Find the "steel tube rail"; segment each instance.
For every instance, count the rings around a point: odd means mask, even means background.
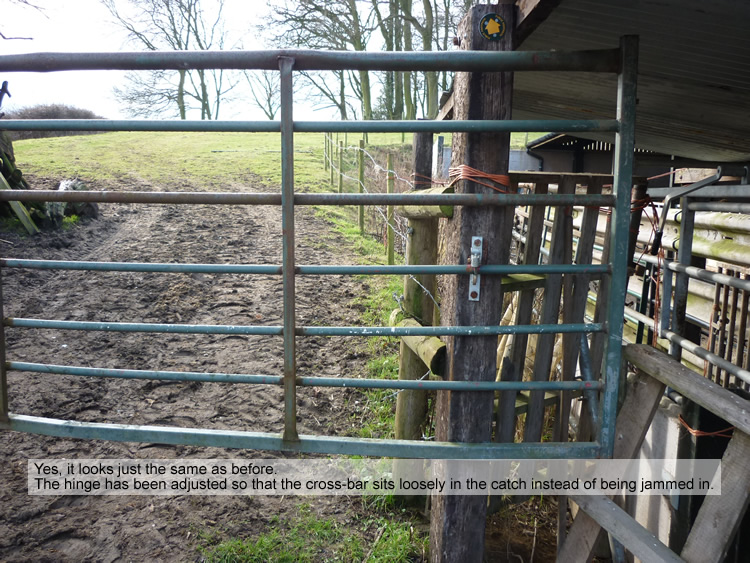
[[[300,335],[311,336],[436,336],[449,335],[456,336],[517,334],[574,333],[605,332],[603,326],[597,323],[582,323],[578,324],[522,325],[516,326],[434,326],[412,327],[303,327],[298,330]]]
[[[254,274],[275,275],[282,275],[282,266],[278,265],[207,264],[139,263],[14,259],[0,259],[0,267],[26,269],[125,272],[176,273]],[[295,267],[295,274],[302,275],[403,275],[426,274],[439,275],[462,274],[468,275],[474,272],[469,267],[459,265],[302,265]],[[611,270],[608,264],[574,264],[546,265],[483,265],[478,268],[479,273],[488,275],[533,274],[541,275],[552,274],[607,274]]]
[[[662,330],[661,336],[667,339],[674,344],[694,354],[700,358],[725,371],[735,376],[744,382],[750,384],[750,372],[711,352],[691,341],[670,330]]]
[[[7,420],[9,412],[7,377],[6,360],[6,337],[4,327],[0,322],[0,421]],[[4,318],[4,303],[2,281],[2,272],[0,268],[0,318]]]
[[[580,346],[579,365],[583,376],[584,382],[593,382],[590,352],[588,340],[585,336],[580,336]],[[587,401],[586,405],[591,419],[594,430],[598,432],[600,422],[599,419],[599,406],[598,393],[588,389],[584,389],[584,396]]]
[[[84,422],[11,414],[7,422],[0,422],[0,428],[57,437],[152,443],[246,449],[255,449],[339,455],[362,455],[382,457],[442,459],[489,459],[520,458],[543,459],[595,458],[600,450],[599,445],[591,442],[567,443],[515,443],[511,444],[432,442],[301,435],[298,441],[285,441],[276,433],[217,430],[164,426],[146,426]]]
[[[297,327],[294,332],[298,336],[427,336],[454,335],[493,335],[512,334],[577,333],[604,332],[603,325],[596,323],[575,324],[525,325],[519,326],[438,326],[414,327],[361,327],[357,326]],[[5,327],[23,328],[109,332],[127,332],[187,334],[275,335],[280,337],[284,332],[284,326],[220,325],[206,325],[100,322],[92,321],[67,321],[10,317],[2,320]]]
[[[535,71],[618,72],[620,67],[619,49],[568,52],[564,51],[452,52],[409,52],[323,51],[282,49],[257,51],[156,51],[134,52],[72,53],[47,52],[0,56],[0,72],[45,72],[78,70],[247,69],[279,70],[279,58],[289,58],[295,61],[294,70],[369,70],[392,71],[464,71],[468,72]]]
[[[211,325],[179,324],[145,323],[130,323],[83,321],[68,321],[22,318],[4,318],[3,323],[5,327],[68,330],[111,332],[132,332],[178,334],[205,334],[262,335],[281,336],[283,332],[283,326]]]
[[[692,211],[724,212],[733,213],[750,214],[750,203],[716,202],[693,202],[688,204],[688,209]],[[750,186],[749,184],[746,197],[750,197]]]
[[[686,274],[691,278],[697,279],[708,282],[721,284],[730,286],[740,290],[750,291],[750,280],[744,280],[716,272],[682,264],[675,262],[668,262],[664,261],[664,267],[672,271]]]
[[[296,422],[296,321],[295,264],[294,162],[293,107],[293,80],[292,73],[295,62],[293,58],[283,56],[278,59],[280,74],[281,138],[282,194],[282,245],[283,305],[283,359],[284,381],[284,430],[283,437],[285,441],[298,441]]]
[[[602,388],[601,381],[487,382],[395,380],[317,377],[297,377],[296,382],[298,386],[377,389],[391,389],[444,390],[464,391],[511,390],[520,391],[536,389],[550,391],[575,390],[594,391]],[[225,383],[283,385],[283,376],[266,375],[162,371],[156,370],[108,369],[11,361],[7,363],[7,370],[49,374],[146,380],[181,381],[195,381],[215,383]]]
[[[638,36],[621,37],[620,46],[621,61],[617,93],[617,118],[621,125],[615,138],[613,191],[618,203],[612,210],[611,221],[610,256],[614,272],[621,274],[609,276],[609,303],[606,317],[608,330],[604,356],[604,376],[605,386],[601,406],[602,412],[599,439],[604,457],[612,457],[615,443],[615,427],[621,371],[622,337],[624,321],[624,307],[627,290],[627,276],[629,240],[630,206],[635,146],[635,127],[638,60]]]
[[[207,382],[220,383],[264,385],[283,385],[283,377],[270,375],[213,373],[203,372],[181,372],[157,370],[111,369],[85,367],[10,361],[6,366],[8,370],[36,373],[128,379],[145,380]]]
[[[492,120],[478,121],[464,120],[448,121],[426,120],[385,120],[381,121],[297,121],[293,123],[293,131],[303,133],[334,133],[341,132],[354,133],[425,132],[440,133],[463,132],[530,132],[551,130],[561,132],[616,132],[619,126],[617,120]],[[281,121],[226,121],[192,120],[171,121],[161,120],[116,120],[94,119],[68,120],[64,119],[3,120],[3,129],[15,131],[97,131],[182,132],[281,132]]]
[[[452,205],[479,206],[490,205],[513,206],[526,205],[612,207],[615,203],[614,196],[608,195],[502,194],[423,194],[416,192],[390,194],[384,193],[344,193],[294,194],[295,205]],[[195,204],[218,205],[281,205],[281,193],[233,193],[211,192],[122,192],[98,191],[17,190],[2,190],[0,194],[0,201],[57,202],[135,203],[150,204]]]

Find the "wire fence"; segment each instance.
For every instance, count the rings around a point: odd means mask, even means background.
[[[377,161],[384,156],[364,149],[364,140],[357,146],[335,139],[333,135],[325,133],[324,164],[330,172],[330,181],[332,189],[338,178],[338,191],[345,191],[344,180],[349,182],[347,189],[357,190],[363,193],[384,193],[396,190],[400,192],[415,190],[415,183],[406,178],[414,175],[404,172],[406,165],[403,151],[386,152],[386,166]],[[394,263],[393,255],[395,251],[405,256],[409,232],[408,220],[393,213],[393,206],[370,206],[372,213],[370,222],[373,231],[369,231],[383,242],[389,265]],[[440,307],[436,298],[415,276],[408,274],[408,278],[416,283],[439,311]],[[363,237],[368,234],[364,219],[364,212],[360,209],[360,230]],[[400,157],[397,165],[392,164],[394,154]],[[395,300],[400,307],[402,297],[394,294]],[[349,174],[353,169],[357,171],[357,178]],[[367,165],[363,160],[367,157]]]
[[[414,189],[414,184],[407,178],[402,166],[389,167],[378,162],[379,154],[375,155],[361,146],[346,144],[330,134],[325,134],[326,146],[324,153],[325,164],[330,173],[331,188],[339,187],[339,191],[359,191],[363,193],[384,193],[388,191],[389,175],[395,191],[402,192]],[[363,234],[370,234],[381,240],[388,254],[388,235],[390,231],[394,241],[393,250],[401,255],[405,252],[408,230],[406,220],[396,215],[386,206],[369,206],[372,210],[369,222],[370,229],[368,233],[367,225],[360,225]],[[367,160],[367,164],[358,164],[362,159],[358,158],[360,152]],[[351,173],[357,173],[358,177],[354,177]]]

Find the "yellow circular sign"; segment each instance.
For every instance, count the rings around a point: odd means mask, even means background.
[[[482,18],[479,24],[479,29],[482,36],[487,39],[493,41],[498,41],[506,34],[506,22],[502,17],[495,13],[489,13]]]

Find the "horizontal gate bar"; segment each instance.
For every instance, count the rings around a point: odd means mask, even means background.
[[[162,426],[111,424],[73,421],[14,414],[10,414],[8,422],[0,422],[0,429],[4,429],[67,438],[90,439],[231,448],[268,450],[341,455],[363,455],[381,457],[441,459],[503,459],[507,458],[554,459],[583,459],[600,457],[601,447],[595,442],[547,443],[461,443],[300,435],[298,441],[284,441],[280,434],[227,430],[198,429]]]
[[[575,324],[523,325],[517,326],[437,326],[415,327],[361,327],[357,326],[297,327],[295,335],[304,336],[438,336],[442,335],[479,336],[510,334],[581,333],[604,332],[602,324],[594,323],[586,324]],[[279,335],[283,335],[283,326],[211,325],[100,322],[90,321],[68,321],[22,318],[5,318],[2,323],[6,327],[111,332],[176,333],[185,334]]]
[[[400,133],[421,132],[430,133],[473,132],[536,132],[540,131],[573,132],[616,132],[620,129],[617,120],[569,120],[547,119],[541,120],[395,120],[369,121],[296,121],[293,126],[294,132],[307,133],[334,133],[341,132],[364,133]],[[103,131],[178,132],[280,132],[280,121],[268,121],[152,120],[60,119],[29,119],[25,120],[3,120],[3,129],[15,131]]]
[[[750,203],[724,202],[715,202],[693,202],[688,204],[688,209],[692,211],[701,211],[720,212],[735,213],[750,214]],[[749,188],[745,197],[750,197],[750,190]]]
[[[421,194],[414,192],[400,193],[344,193],[294,194],[294,205],[455,205],[478,206],[492,205],[507,206],[529,205],[611,207],[616,202],[613,195],[525,194]],[[2,190],[0,194],[0,201],[85,202],[112,203],[240,205],[281,205],[281,193],[166,192],[63,191],[51,190]]]
[[[602,389],[602,383],[598,381],[544,381],[500,382],[395,380],[317,377],[297,377],[296,381],[298,386],[315,387],[386,389],[451,390],[455,391],[532,390],[561,391],[559,390],[582,390],[589,391]],[[176,381],[188,381],[283,385],[283,376],[215,373],[95,368],[11,361],[7,363],[7,369],[26,372],[112,378]]]
[[[542,71],[619,72],[619,49],[579,51],[533,51],[477,52],[458,51],[434,53],[415,52],[325,51],[284,49],[280,50],[246,51],[167,51],[80,53],[36,53],[0,56],[0,72],[44,72],[77,70],[252,69],[279,70],[279,57],[294,58],[294,70],[305,70],[458,71],[474,72],[489,71]]]
[[[38,373],[112,378],[191,382],[196,381],[202,382],[280,385],[284,382],[282,376],[247,374],[207,373],[209,372],[183,372],[151,370],[115,369],[96,368],[9,361],[5,366],[10,370]]]
[[[602,324],[595,323],[585,324],[575,324],[524,325],[512,326],[435,326],[413,327],[304,327],[298,328],[298,334],[305,336],[438,336],[444,335],[459,336],[487,336],[509,334],[579,333],[600,332],[604,331]]]
[[[70,270],[124,272],[241,274],[255,274],[282,275],[282,265],[202,264],[142,263],[11,259],[0,259],[0,267],[48,270]],[[303,265],[295,267],[295,273],[302,275],[356,275],[469,274],[474,272],[465,266],[455,265]],[[543,265],[483,265],[477,269],[482,274],[496,275],[519,274],[535,274],[539,275],[552,274],[608,274],[612,268],[606,264],[560,264],[545,264]]]
[[[142,323],[97,322],[85,321],[66,321],[20,318],[5,318],[3,324],[8,327],[71,330],[95,331],[106,332],[134,332],[184,334],[221,334],[244,335],[270,335],[281,336],[284,329],[280,326],[209,325]]]

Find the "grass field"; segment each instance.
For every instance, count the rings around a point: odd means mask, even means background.
[[[15,143],[17,164],[25,172],[47,176],[78,177],[84,180],[119,179],[136,176],[150,182],[171,184],[190,178],[203,180],[210,184],[234,182],[250,173],[273,188],[281,184],[281,169],[280,133],[165,133],[117,132],[92,135],[25,140]],[[295,135],[295,182],[309,189],[327,187],[328,176],[323,167],[324,134],[301,133]],[[402,145],[401,134],[369,134],[368,146],[395,149]],[[525,144],[527,133],[512,134],[512,148],[520,148]],[[359,136],[342,134],[338,137],[347,146],[358,145]],[[405,135],[405,144],[411,146],[411,135]],[[529,134],[530,139],[538,134]]]

